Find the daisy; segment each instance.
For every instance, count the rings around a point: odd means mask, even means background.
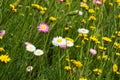
[[[66,39],[63,38],[59,36],[58,36],[54,38],[53,37],[52,44],[55,46],[61,46],[66,45]]]
[[[96,4],[101,5],[103,3],[101,1],[97,0],[93,0],[93,3]]]
[[[31,66],[27,66],[26,71],[29,72],[33,70],[33,67]]]
[[[68,40],[67,41],[66,45],[67,43],[67,47],[71,47],[75,45],[74,44],[72,41]]]
[[[96,55],[97,53],[97,51],[96,50],[91,48],[90,51],[91,54]]]
[[[2,39],[5,34],[5,30],[1,30],[0,33],[0,39]]]
[[[34,52],[36,49],[36,48],[33,44],[29,44],[26,46],[26,50],[30,52]]]
[[[78,31],[80,34],[85,34],[89,33],[89,30],[83,28],[79,28]]]
[[[43,23],[41,24],[38,26],[37,25],[37,29],[41,32],[45,32],[44,33],[48,32],[49,28],[49,26],[47,24]]]
[[[43,55],[44,54],[43,50],[39,49],[38,49],[34,51],[34,55],[39,56]]]

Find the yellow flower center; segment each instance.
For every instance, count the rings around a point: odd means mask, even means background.
[[[57,39],[57,42],[62,42],[62,39]]]

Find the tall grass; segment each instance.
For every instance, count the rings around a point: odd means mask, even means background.
[[[0,80],[119,80],[120,78],[120,60],[119,62],[120,56],[120,31],[120,18],[118,15],[120,16],[120,7],[116,1],[112,0],[106,0],[102,5],[98,5],[94,4],[92,0],[87,0],[87,2],[86,2],[89,7],[89,9],[84,8],[80,6],[80,2],[84,2],[81,0],[67,0],[64,2],[60,2],[57,0],[20,0],[22,1],[16,0],[1,0],[0,3],[0,30],[6,30],[6,32],[4,36],[0,41],[0,47],[3,47],[5,51],[0,51],[0,55],[7,54],[11,59],[8,63],[0,62]],[[57,36],[68,37],[73,38],[74,42],[74,46],[63,49],[52,45],[52,39]],[[41,56],[36,56],[33,54],[27,51],[24,44],[25,42],[29,42],[33,44],[38,48],[42,49],[45,53]],[[42,23],[45,23],[49,25],[50,30],[46,33],[42,33],[37,30],[37,26]],[[33,4],[38,4],[42,6],[42,7],[46,7],[47,9],[43,15],[41,14],[39,10],[36,9],[31,6]],[[82,36],[77,32],[78,28],[84,28],[89,30],[89,32],[86,37]],[[95,36],[100,42],[99,44],[96,43],[90,39],[91,36]],[[94,55],[90,54],[90,48],[96,49],[97,53],[98,54]],[[83,15],[75,14],[72,13],[76,10],[83,11]],[[111,39],[113,41],[111,42],[107,42],[102,39],[103,37],[107,37]],[[13,4],[17,10],[17,12],[16,12],[12,10],[11,11],[10,4]],[[33,70],[29,72],[26,71],[27,66],[33,66]],[[88,20],[90,16],[92,16],[93,15],[96,19],[97,20],[93,21]],[[57,19],[56,21],[52,21],[49,19],[51,16],[55,17]],[[89,13],[88,10],[90,9],[95,9],[95,13]],[[100,49],[99,46],[105,47],[106,49],[107,50]],[[67,70],[66,70],[64,66],[68,66],[71,68]],[[115,67],[112,65],[116,64],[117,66],[116,67],[117,71],[114,71]],[[90,26],[94,26],[95,28],[93,31]],[[115,46],[115,42],[117,42],[119,46]],[[79,63],[82,63],[81,67],[76,67],[80,65]],[[75,64],[74,61],[76,62],[78,61],[78,64]],[[67,5],[67,1],[71,3]],[[70,29],[66,30],[65,29],[66,27]],[[113,5],[112,7],[110,4],[111,2]],[[100,69],[96,71],[93,70],[96,69]],[[81,21],[84,19],[86,22]],[[84,39],[87,38],[86,40]],[[76,46],[81,46],[79,47]]]

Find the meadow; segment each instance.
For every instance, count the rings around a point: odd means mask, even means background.
[[[120,80],[120,0],[0,0],[0,80]]]

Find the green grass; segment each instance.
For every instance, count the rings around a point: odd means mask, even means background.
[[[117,42],[120,44],[120,37],[114,32],[119,31],[120,31],[120,18],[116,18],[120,13],[120,8],[116,2],[112,0],[106,0],[105,4],[99,5],[94,5],[92,1],[88,0],[87,5],[88,3],[89,9],[94,9],[98,7],[99,7],[99,10],[97,10],[92,14],[88,13],[88,10],[84,9],[85,8],[80,7],[80,2],[82,2],[82,0],[69,0],[70,4],[71,5],[67,7],[66,2],[58,2],[58,0],[22,0],[19,2],[15,0],[1,0],[0,3],[0,30],[6,30],[6,32],[2,40],[0,40],[0,47],[2,47],[6,50],[1,52],[0,51],[0,55],[8,53],[8,54],[11,59],[9,63],[0,62],[0,80],[78,80],[83,77],[88,79],[86,80],[120,80],[120,75],[113,71],[113,64],[117,64],[118,68],[117,72],[120,72],[120,56],[119,56],[114,53],[119,53],[120,55],[120,46],[117,48],[114,47],[114,43]],[[52,45],[52,39],[57,36],[68,37],[69,37],[75,40],[74,45],[73,47],[70,47],[66,49],[62,49],[58,47]],[[25,42],[29,42],[33,44],[38,48],[43,50],[44,51],[44,55],[40,56],[36,56],[33,54],[27,51],[24,44]],[[89,30],[88,37],[87,35],[88,40],[85,40],[85,44],[82,44],[83,37],[78,36],[78,31],[77,33],[78,28],[85,28]],[[47,33],[41,33],[37,30],[37,26],[41,23],[46,23],[49,25],[50,29]],[[40,11],[32,7],[31,4],[38,4],[42,6],[47,8],[44,15],[40,14]],[[72,59],[78,61],[79,61],[84,65],[81,67],[77,67],[71,62],[66,61],[66,58]],[[99,36],[96,38],[100,41],[100,45],[95,43],[90,40],[90,36]],[[18,4],[16,6],[17,12],[15,12],[11,10],[9,5],[16,3]],[[93,55],[89,53],[90,48],[93,48],[97,50],[97,55]],[[113,41],[107,43],[102,40],[102,37],[108,37]],[[96,74],[93,70],[93,69],[98,68],[102,70],[102,72],[100,75]],[[74,11],[79,10],[83,12],[83,15],[73,14],[69,14]],[[26,67],[31,65],[34,69],[30,72],[26,72]],[[107,60],[103,59],[98,60],[97,57],[100,56],[104,56],[102,55],[106,55],[108,56]],[[95,21],[89,21],[88,19],[91,15],[95,15],[96,19]],[[52,16],[58,19],[55,21],[50,21],[48,18]],[[103,46],[107,48],[105,51],[101,51],[98,46]],[[68,70],[68,71],[63,68],[66,66],[70,66],[72,70]],[[89,26],[95,26],[96,28],[95,30],[91,30]],[[71,26],[73,27],[68,30],[66,30],[63,28]],[[109,5],[109,2],[113,3],[113,7]],[[80,22],[84,19],[87,21],[84,23]],[[80,46],[79,48],[74,47],[77,45],[81,45]],[[114,34],[115,38],[110,37]],[[26,8],[26,6],[30,6],[30,8]],[[19,5],[23,5],[20,8]],[[24,13],[24,16],[20,15]],[[31,13],[33,15],[28,15]]]

